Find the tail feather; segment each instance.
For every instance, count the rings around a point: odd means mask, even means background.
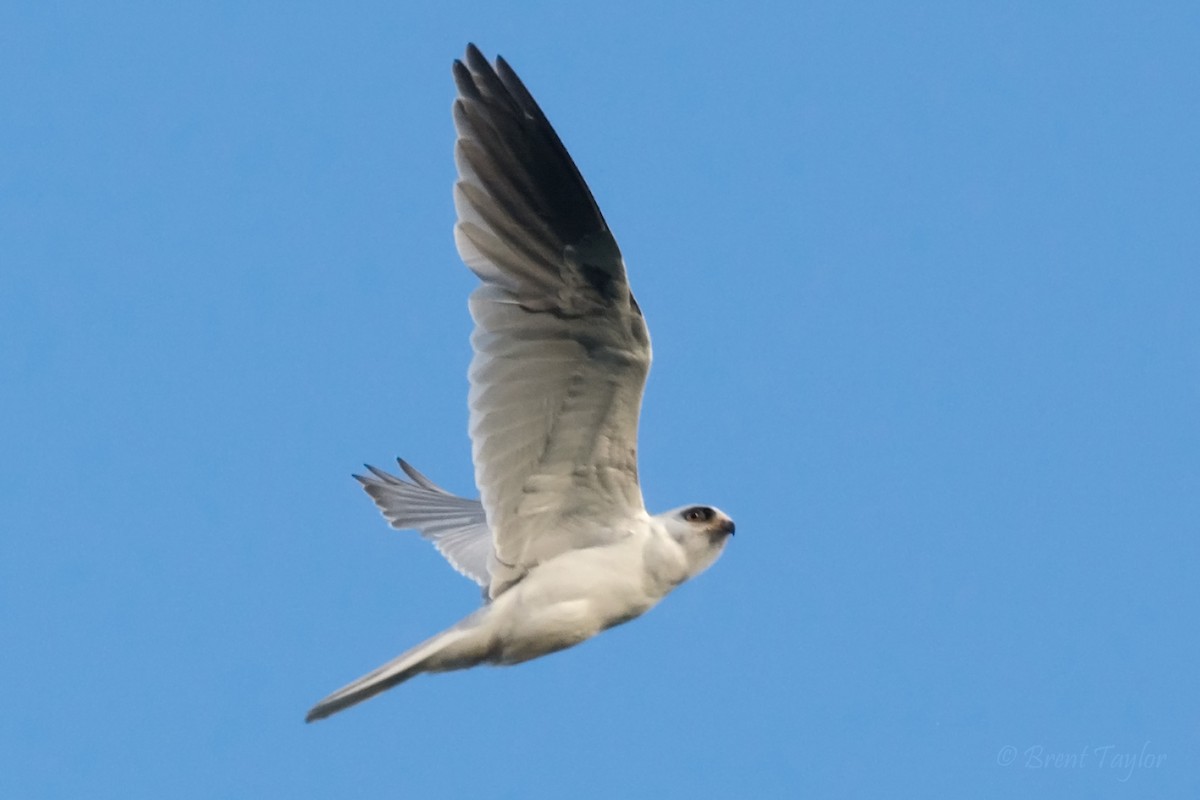
[[[442,632],[416,646],[389,662],[336,691],[320,701],[306,714],[306,723],[322,719],[370,698],[423,672],[438,672],[474,666],[486,660],[488,652],[485,639],[474,621],[476,615],[472,615],[453,627]]]

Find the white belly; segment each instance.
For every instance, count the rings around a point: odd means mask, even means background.
[[[499,646],[493,656],[494,663],[515,664],[578,644],[608,628],[637,617],[655,605],[670,587],[660,588],[657,583],[648,579],[644,561],[644,541],[631,538],[618,544],[569,552],[536,567],[517,584],[493,601]]]

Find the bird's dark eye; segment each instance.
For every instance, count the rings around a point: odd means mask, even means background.
[[[706,507],[693,507],[684,511],[682,516],[685,521],[696,523],[706,523],[711,521],[714,517],[714,513],[713,509]]]

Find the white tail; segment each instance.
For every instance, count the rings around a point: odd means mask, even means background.
[[[478,611],[445,631],[412,648],[393,660],[336,691],[316,704],[306,715],[306,723],[322,719],[376,695],[423,672],[437,672],[472,667],[486,660],[489,653],[488,638],[477,624]]]

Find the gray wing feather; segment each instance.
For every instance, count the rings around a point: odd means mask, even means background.
[[[410,482],[369,465],[370,476],[355,475],[392,527],[399,529],[415,529],[435,546],[457,571],[484,587],[490,584],[490,566],[493,551],[492,538],[481,503],[454,495],[435,484],[401,458],[396,460]]]
[[[631,292],[620,251],[590,191],[552,126],[512,69],[499,57],[493,66],[471,45],[464,61],[453,65],[459,96],[453,108],[457,132],[456,243],[463,260],[482,281],[469,302],[476,326],[472,339],[475,354],[470,371],[470,425],[477,484],[494,538],[495,563],[490,591],[493,597],[530,567],[567,550],[595,545],[623,535],[629,515],[645,514],[636,469],[637,420],[651,353],[646,325]]]

